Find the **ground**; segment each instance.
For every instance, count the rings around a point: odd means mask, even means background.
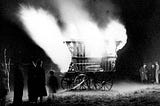
[[[51,101],[50,101],[46,98],[42,104],[41,105],[44,106],[53,106],[51,105],[58,106],[77,106],[81,105],[86,106],[147,106],[159,106],[160,104],[160,85],[158,84],[144,84],[129,82],[123,82],[119,83],[115,83],[111,91],[71,91],[59,90],[55,95],[55,99]],[[24,106],[30,106],[31,104],[24,102]],[[38,104],[38,106],[40,105],[41,104]]]

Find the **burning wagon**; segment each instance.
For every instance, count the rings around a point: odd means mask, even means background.
[[[65,41],[65,42],[69,49],[72,55],[72,61],[70,65],[69,69],[62,78],[61,83],[62,88],[64,89],[73,90],[77,89],[82,90],[90,89],[99,90],[109,90],[112,88],[113,82],[113,77],[115,70],[115,66],[116,56],[109,56],[101,58],[89,57],[86,56],[85,51],[85,47],[83,43],[84,42],[76,41]]]

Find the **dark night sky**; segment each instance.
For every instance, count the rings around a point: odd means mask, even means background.
[[[125,73],[128,74],[133,71],[131,70],[136,70],[142,63],[143,62],[151,62],[155,60],[158,60],[158,62],[160,58],[159,40],[159,36],[157,32],[159,32],[159,24],[160,26],[159,20],[158,18],[160,14],[158,13],[159,9],[159,1],[157,0],[131,0],[119,0],[118,6],[119,5],[120,5],[122,10],[121,17],[126,26],[128,38],[128,42],[122,53],[119,57],[119,61],[120,60],[124,62],[119,62],[122,69],[123,71],[127,66],[127,69],[125,70],[130,70],[129,73]],[[124,71],[127,72],[128,72],[128,71]]]
[[[117,63],[118,69],[120,73],[124,73],[124,71],[126,75],[130,74],[136,70],[138,68],[139,68],[143,61],[148,62],[154,60],[160,60],[160,35],[159,37],[160,31],[160,1],[158,0],[112,0],[113,5],[115,6],[114,9],[110,7],[108,7],[108,1],[110,0],[87,0],[88,6],[87,4],[88,8],[89,11],[93,11],[93,17],[94,15],[96,21],[102,26],[104,26],[100,24],[107,20],[108,19],[104,20],[104,18],[100,16],[101,14],[97,15],[96,12],[97,8],[102,8],[100,7],[96,7],[96,8],[90,3],[99,2],[106,2],[106,7],[104,11],[108,12],[112,11],[111,12],[112,15],[120,18],[120,19],[124,24],[127,30],[128,40],[127,44],[126,45],[123,49],[118,52],[118,59]],[[14,0],[16,1],[8,0],[1,0],[0,8],[1,10],[1,19],[0,24],[1,28],[0,35],[0,41],[1,53],[4,47],[4,46],[8,48],[11,51],[10,54],[13,58],[17,54],[19,58],[19,50],[21,50],[20,54],[21,54],[23,58],[26,57],[28,58],[32,55],[36,54],[40,54],[42,53],[45,58],[45,53],[39,48],[28,38],[26,33],[22,30],[21,26],[17,24],[16,18],[14,18],[14,14],[17,10],[18,3],[22,3],[21,0]],[[52,10],[57,11],[53,7],[48,5],[48,3],[43,0],[39,0],[39,2],[32,2],[35,0],[28,0],[31,4],[33,3],[34,5],[43,7]],[[34,52],[37,51],[37,53]]]

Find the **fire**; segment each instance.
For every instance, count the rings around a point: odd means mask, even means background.
[[[71,54],[69,50],[65,44],[64,45],[63,41],[68,40],[76,40],[83,42],[85,46],[85,55],[88,57],[93,57],[100,58],[108,56],[116,56],[116,52],[123,47],[126,44],[127,38],[125,26],[120,23],[118,19],[116,20],[111,20],[106,26],[106,28],[100,29],[96,23],[85,9],[83,6],[83,3],[79,0],[58,0],[56,1],[60,14],[62,20],[66,25],[65,29],[60,29],[56,22],[56,18],[47,11],[41,8],[37,9],[34,8],[34,7],[21,5],[20,10],[18,14],[18,16],[20,20],[23,24],[26,31],[35,42],[35,43],[43,49],[53,61],[54,62],[60,67],[61,71],[62,72],[66,72],[68,69],[69,65],[71,61]]]
[[[107,44],[107,48],[108,54],[112,55],[116,55],[116,52],[124,47],[127,42],[127,36],[125,27],[117,20],[111,20],[107,27],[103,30],[104,36],[104,40],[105,40]]]
[[[126,31],[125,27],[117,20],[111,20],[110,23],[108,23],[107,27],[103,29],[100,29],[89,14],[85,9],[82,2],[79,0],[57,0],[57,2],[61,15],[62,19],[66,24],[67,27],[66,28],[63,33],[66,34],[64,35],[70,38],[70,39],[83,41],[85,45],[86,49],[86,53],[85,53],[87,57],[97,57],[99,58],[107,56],[116,56],[116,52],[123,47],[126,43],[127,38]]]
[[[57,24],[56,25],[56,20],[50,13],[45,11],[46,10],[40,9],[36,9],[32,7],[21,6],[21,9],[19,15],[20,19],[22,22],[25,28],[25,29],[33,40],[34,40],[37,45],[41,47],[56,64],[60,67],[61,71],[62,72],[66,72],[66,70],[68,70],[70,62],[71,62],[71,55],[67,47],[63,42],[63,38],[61,34],[61,32]]]

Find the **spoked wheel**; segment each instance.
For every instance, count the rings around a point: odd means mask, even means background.
[[[94,85],[96,90],[100,90],[102,87],[102,82],[100,81],[96,81],[95,85]]]
[[[62,78],[61,83],[62,88],[65,89],[69,89],[73,87],[73,85],[72,81],[68,78],[64,78],[66,77]]]
[[[113,80],[110,78],[106,80],[101,82],[101,90],[106,90],[107,91],[111,90],[111,89],[113,85]]]
[[[86,90],[87,89],[87,85],[85,81],[86,81],[86,75],[85,74],[81,74],[79,75],[75,78],[74,83],[75,87],[74,85],[73,89]]]
[[[96,90],[97,88],[96,89],[96,84],[94,80],[95,79],[90,78],[88,80],[87,78],[86,84],[87,82],[87,86],[89,90]]]

